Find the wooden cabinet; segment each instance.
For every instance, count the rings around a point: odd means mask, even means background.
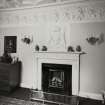
[[[0,91],[5,91],[9,92],[16,87],[19,86],[21,77],[21,62],[17,62],[13,64],[1,63],[0,64]]]

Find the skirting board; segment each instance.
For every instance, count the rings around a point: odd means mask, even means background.
[[[93,99],[98,100],[102,100],[102,95],[100,94],[93,93],[83,92],[79,92],[79,96],[82,97]]]
[[[31,87],[30,83],[22,83],[21,82],[20,87],[27,88],[28,88],[32,89],[32,85]]]

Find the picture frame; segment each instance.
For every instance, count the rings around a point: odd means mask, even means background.
[[[16,53],[17,45],[17,36],[4,36],[4,52],[11,53]]]

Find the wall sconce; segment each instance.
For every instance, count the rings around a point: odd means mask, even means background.
[[[89,44],[93,45],[97,44],[95,43],[100,39],[96,37],[91,36],[93,37],[90,37],[86,39]]]
[[[31,38],[28,36],[23,36],[25,37],[21,39],[22,41],[23,42],[27,44],[30,44],[33,40],[33,38]]]
[[[102,33],[98,36],[100,37],[94,37],[92,36],[88,38],[86,38],[87,42],[92,45],[98,44],[99,45],[103,43],[104,41],[104,33]]]

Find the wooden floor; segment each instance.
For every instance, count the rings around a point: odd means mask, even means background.
[[[24,100],[29,100],[29,96],[30,96],[30,90],[25,88],[19,88],[13,91],[11,93],[7,93],[7,92],[0,92],[0,95],[7,96],[7,97],[13,97],[13,98],[17,98],[17,99],[24,99]],[[79,98],[80,102],[79,105],[103,105],[101,102],[101,101],[98,101],[98,100],[92,100],[93,99],[81,98],[81,97]],[[104,105],[105,105],[105,104]]]

